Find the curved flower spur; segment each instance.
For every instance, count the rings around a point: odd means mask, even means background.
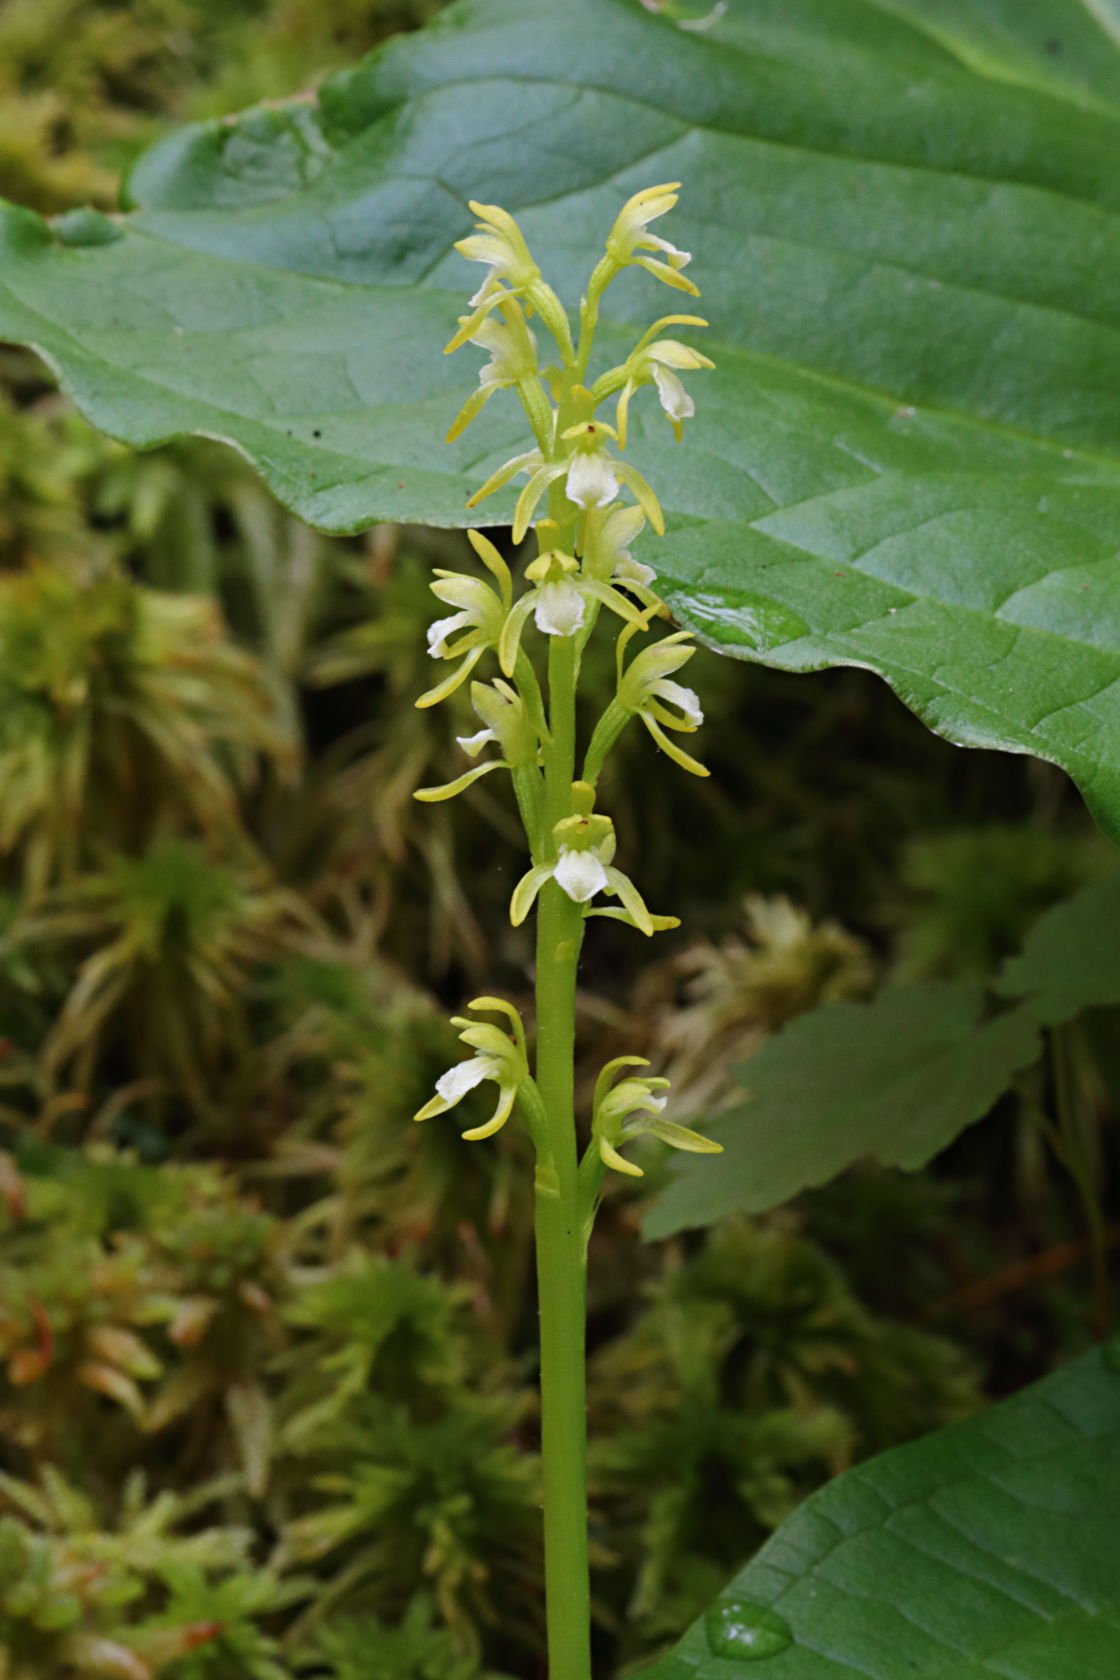
[[[476,529],[469,540],[491,579],[439,571],[431,588],[451,611],[429,630],[429,653],[455,668],[416,703],[433,706],[467,683],[481,729],[457,739],[471,765],[447,785],[418,790],[421,801],[448,800],[494,770],[509,770],[527,838],[530,864],[511,896],[513,925],[536,921],[536,1042],[531,1059],[520,1017],[511,1004],[493,995],[473,1000],[471,1011],[506,1016],[505,1023],[454,1018],[469,1056],[441,1076],[418,1121],[448,1112],[486,1080],[499,1088],[491,1118],[463,1132],[470,1141],[491,1137],[519,1109],[536,1150],[536,1247],[540,1315],[546,1583],[550,1680],[589,1680],[584,1313],[586,1248],[607,1167],[638,1178],[642,1169],[620,1152],[631,1139],[647,1134],[674,1148],[715,1153],[721,1146],[665,1118],[667,1081],[654,1075],[617,1072],[648,1065],[639,1057],[615,1058],[599,1077],[587,1143],[580,1159],[573,1105],[574,1007],[577,967],[587,921],[596,916],[619,920],[650,936],[679,922],[650,912],[633,880],[615,865],[615,825],[596,805],[596,787],[605,759],[632,717],[640,717],[659,750],[698,777],[708,772],[671,737],[696,732],[704,721],[698,697],[674,678],[697,651],[686,632],[674,632],[633,653],[631,645],[667,615],[652,566],[634,559],[631,546],[647,524],[660,536],[665,523],[656,492],[624,456],[633,404],[652,388],[679,442],[696,405],[682,378],[714,364],[665,328],[704,327],[696,315],[663,315],[644,333],[624,362],[587,381],[602,294],[625,268],[638,267],[674,290],[699,295],[684,271],[691,256],[649,229],[678,202],[676,182],[636,193],[620,210],[581,302],[577,336],[513,217],[501,207],[472,203],[477,229],[456,248],[487,271],[446,350],[473,344],[489,356],[447,435],[454,442],[499,391],[513,391],[522,405],[532,440],[492,472],[467,504],[472,508],[520,476],[527,478],[512,515],[515,545],[533,528],[537,551],[516,584],[505,557]],[[581,778],[576,774],[576,695],[583,651],[604,609],[617,626],[617,691],[590,737]],[[540,328],[552,339],[557,359],[539,366]],[[613,399],[613,424],[597,412]]]

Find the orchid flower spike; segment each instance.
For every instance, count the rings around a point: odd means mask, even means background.
[[[586,904],[600,892],[619,897],[627,919],[649,936],[664,919],[652,917],[632,881],[612,865],[616,842],[613,824],[608,817],[594,813],[594,790],[585,782],[574,782],[572,794],[573,815],[554,824],[553,839],[557,856],[551,863],[533,866],[515,887],[510,910],[511,923],[516,927],[524,921],[541,888],[551,879],[576,903]]]
[[[511,1005],[496,997],[484,996],[466,1005],[470,1010],[504,1014],[509,1018],[511,1031],[490,1023],[474,1022],[468,1018],[452,1017],[452,1025],[461,1028],[458,1038],[474,1052],[471,1057],[448,1070],[436,1081],[436,1095],[415,1114],[415,1121],[422,1121],[450,1110],[474,1087],[486,1080],[493,1080],[499,1087],[498,1104],[489,1121],[462,1134],[465,1139],[472,1141],[492,1136],[506,1123],[521,1089],[530,1082],[523,1025],[517,1012]]]
[[[614,1085],[614,1076],[623,1067],[648,1067],[645,1057],[623,1056],[610,1061],[599,1075],[594,1094],[592,1133],[601,1161],[607,1166],[634,1178],[644,1176],[642,1169],[622,1157],[618,1149],[632,1138],[641,1135],[654,1135],[672,1147],[695,1153],[721,1153],[722,1145],[661,1117],[668,1099],[658,1093],[670,1088],[670,1080],[661,1077],[631,1076]]]
[[[648,232],[648,224],[671,210],[677,202],[680,182],[649,187],[632,196],[622,208],[607,239],[606,246],[608,257],[616,270],[634,263],[674,288],[699,296],[699,288],[680,272],[691,260],[691,253],[682,251],[666,240]],[[646,255],[655,251],[657,256]]]
[[[448,697],[465,681],[486,650],[497,646],[512,603],[512,581],[508,566],[495,546],[477,531],[469,530],[468,537],[476,553],[498,582],[498,592],[480,579],[439,569],[430,588],[437,598],[459,610],[449,616],[435,621],[428,629],[428,651],[433,658],[462,660],[459,666],[448,678],[419,697],[415,703],[418,708],[429,707]]]
[[[657,744],[683,768],[698,776],[709,776],[708,769],[685,752],[665,734],[665,728],[692,734],[703,722],[703,714],[696,692],[672,680],[672,674],[680,669],[698,651],[691,643],[691,631],[678,631],[639,653],[626,669],[623,665],[623,654],[634,629],[627,625],[618,638],[618,674],[617,703],[626,713],[639,716]]]

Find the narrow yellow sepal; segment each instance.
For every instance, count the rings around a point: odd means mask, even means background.
[[[646,1120],[643,1124],[643,1131],[678,1149],[693,1153],[715,1154],[724,1152],[723,1145],[692,1130],[675,1123],[657,1117]]]
[[[470,1010],[478,1012],[494,1012],[503,1014],[509,1018],[513,1031],[513,1035],[521,1052],[525,1053],[525,1037],[523,1025],[518,1010],[506,1000],[494,996],[486,995],[470,1001],[467,1006]]]
[[[515,927],[524,922],[542,886],[552,876],[552,866],[535,866],[524,875],[515,887],[510,906],[510,922]]]
[[[443,1098],[438,1095],[430,1099],[413,1117],[414,1121],[421,1122],[448,1111],[452,1105]]]
[[[512,598],[512,577],[507,563],[495,545],[478,530],[471,527],[467,532],[468,540],[476,554],[498,582],[503,603],[508,608]]]
[[[598,1141],[599,1154],[605,1165],[628,1176],[639,1177],[644,1176],[644,1170],[623,1158],[615,1148],[601,1136]]]
[[[658,499],[644,478],[633,468],[626,463],[616,460],[613,464],[617,477],[631,490],[656,533],[660,536],[664,535],[665,526],[663,514]]]
[[[510,459],[501,465],[468,500],[465,505],[469,509],[502,487],[527,465],[540,459],[539,451],[532,450]]]
[[[588,906],[584,912],[585,918],[598,917],[616,920],[631,926],[637,926],[629,912],[625,909],[606,907],[601,908]],[[654,932],[666,931],[681,927],[680,918],[672,916],[650,914],[649,920]]]
[[[489,1121],[482,1125],[463,1132],[461,1135],[464,1140],[475,1141],[490,1137],[503,1127],[511,1114],[516,1096],[516,1089],[510,1086],[504,1093],[495,1112]]]
[[[694,282],[668,264],[652,257],[635,257],[634,262],[665,283],[692,296],[700,297],[700,289]]]
[[[638,890],[625,874],[610,865],[605,870],[610,889],[619,897],[638,929],[648,936],[652,936],[655,930],[651,916]]]
[[[499,664],[504,676],[510,679],[515,673],[522,630],[528,617],[534,606],[535,592],[529,590],[516,604],[509,613],[503,626],[498,645]]]
[[[656,721],[643,711],[639,715],[659,747],[679,765],[684,769],[700,777],[707,777],[711,774],[708,768],[685,752],[670,738]]]
[[[508,762],[499,758],[474,767],[450,783],[439,786],[415,790],[413,796],[418,801],[428,803],[440,802],[451,798],[463,791],[474,782],[495,769],[509,768]]]
[[[480,647],[470,651],[464,658],[460,666],[439,684],[421,695],[414,703],[415,709],[426,709],[444,700],[465,682],[484,652],[486,647]]]

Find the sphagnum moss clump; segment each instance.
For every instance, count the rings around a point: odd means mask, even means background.
[[[695,404],[680,375],[714,366],[708,358],[664,329],[707,325],[698,315],[669,314],[653,322],[625,361],[586,383],[602,295],[624,267],[639,266],[672,289],[699,295],[684,271],[691,257],[648,229],[677,203],[677,182],[644,189],[622,206],[580,303],[578,336],[513,217],[500,207],[472,203],[478,230],[456,248],[488,270],[446,351],[472,343],[490,356],[447,436],[456,439],[498,391],[515,391],[534,440],[493,472],[466,505],[471,508],[524,474],[512,521],[515,544],[532,528],[538,543],[519,594],[506,559],[479,530],[468,536],[490,579],[441,571],[430,587],[450,612],[429,627],[429,653],[454,668],[416,703],[433,706],[467,682],[481,729],[458,742],[473,764],[451,783],[417,792],[422,801],[444,801],[495,770],[509,771],[527,839],[531,864],[514,889],[509,912],[515,926],[537,910],[536,1045],[531,1057],[521,1017],[507,1001],[477,997],[454,1022],[470,1055],[443,1075],[418,1121],[444,1113],[485,1080],[499,1088],[492,1118],[463,1134],[470,1140],[490,1137],[518,1110],[536,1148],[536,1238],[541,1344],[542,1440],[550,1680],[589,1680],[584,1323],[587,1244],[607,1168],[638,1177],[642,1170],[621,1152],[632,1138],[647,1133],[678,1149],[715,1153],[721,1146],[666,1118],[668,1080],[648,1074],[640,1056],[617,1057],[602,1070],[594,1092],[590,1139],[580,1159],[573,1103],[575,977],[586,920],[611,916],[647,934],[678,925],[676,917],[651,914],[634,882],[615,865],[615,831],[610,816],[596,809],[596,788],[606,757],[631,719],[640,718],[662,751],[692,775],[709,773],[669,735],[692,735],[703,723],[699,699],[674,678],[696,651],[687,631],[676,631],[635,653],[631,644],[666,616],[652,568],[634,559],[629,548],[647,523],[663,536],[664,518],[654,490],[624,457],[631,404],[644,385],[652,386],[678,440]],[[582,654],[604,609],[617,623],[617,690],[591,736],[577,777],[575,706]],[[548,643],[544,691],[526,644],[531,625]],[[554,341],[559,361],[541,368],[533,316]],[[489,682],[474,677],[485,659],[497,668]],[[613,400],[613,423],[598,415]]]

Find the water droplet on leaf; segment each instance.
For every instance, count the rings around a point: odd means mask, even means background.
[[[792,1643],[792,1633],[786,1621],[773,1610],[746,1599],[724,1598],[711,1607],[704,1620],[709,1646],[714,1655],[733,1660],[748,1661],[763,1659],[777,1654]]]
[[[721,588],[717,594],[697,593],[669,590],[666,597],[675,615],[684,625],[694,625],[700,634],[708,634],[722,644],[743,646],[761,654],[808,634],[808,624],[780,603],[761,595],[729,588]]]

